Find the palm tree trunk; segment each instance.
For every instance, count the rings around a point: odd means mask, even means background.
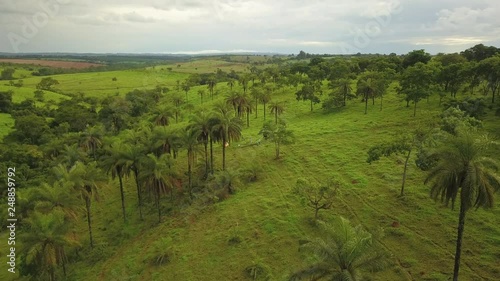
[[[142,210],[142,204],[140,188],[138,176],[138,170],[136,169],[134,169],[134,173],[136,184],[138,199],[138,204],[140,216],[141,221],[143,219]]]
[[[415,117],[416,115],[417,101],[415,101],[414,104],[414,112],[413,116]]]
[[[160,199],[160,192],[158,187],[156,190],[156,202],[158,214],[158,223],[161,223],[161,216]]]
[[[313,109],[313,101],[311,98],[310,106],[310,110],[312,113]]]
[[[279,159],[280,153],[280,146],[279,142],[276,142],[276,159]]]
[[[192,192],[192,155],[192,151],[188,150],[188,185],[190,198],[193,199]]]
[[[210,169],[212,174],[214,173],[214,166],[213,149],[213,140],[214,139],[210,138],[210,167],[211,165]]]
[[[457,232],[456,252],[455,257],[454,270],[453,281],[458,281],[459,267],[460,266],[461,250],[463,234],[465,221],[466,211],[464,207],[464,203],[462,200],[460,206],[459,220]]]
[[[123,183],[122,177],[120,173],[118,173],[118,175],[120,186],[121,200],[122,206],[122,210],[124,222],[126,222],[125,202],[124,196]]]
[[[209,168],[208,153],[208,143],[206,139],[204,142],[204,146],[205,162],[205,169],[206,167],[205,173],[205,177],[207,177],[209,172]]]
[[[248,107],[247,110],[247,127],[249,127],[250,112],[250,107]]]
[[[408,164],[411,153],[411,148],[408,152],[405,162],[404,169],[403,177],[402,182],[401,192],[400,195],[403,196],[404,194],[405,180],[406,182],[407,168]]]
[[[222,149],[222,157],[223,155],[222,167],[225,172],[226,168],[225,170],[226,154],[226,142],[225,138],[223,138]]]
[[[85,202],[87,214],[87,218],[88,226],[90,241],[91,248],[93,248],[93,238],[92,234],[91,219],[90,202],[90,198],[85,198]]]
[[[278,111],[276,108],[275,110],[275,124],[277,124],[278,115]]]
[[[258,118],[258,98],[256,98],[255,109],[255,114],[256,112],[255,117],[256,118]]]
[[[383,107],[383,96],[382,95],[380,96],[381,100],[380,107],[380,111],[382,111]]]
[[[368,97],[369,96],[365,95],[365,114],[367,114],[367,107],[368,101]]]
[[[66,268],[65,255],[65,253],[62,258],[62,261],[63,273],[66,278],[67,275]]]
[[[263,109],[264,111],[264,120],[266,120],[266,103],[263,103],[264,107]]]

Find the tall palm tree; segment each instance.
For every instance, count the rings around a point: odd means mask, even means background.
[[[262,102],[263,106],[264,121],[266,118],[266,106],[271,100],[271,90],[268,89],[263,92],[262,93],[260,97],[260,102]]]
[[[255,104],[254,102],[255,108],[255,114],[256,112],[255,118],[258,118],[258,105],[261,98],[262,94],[263,93],[261,88],[259,87],[252,87],[252,89],[250,95],[254,98]]]
[[[231,78],[230,78],[227,83],[227,84],[230,88],[231,92],[233,90],[233,86],[234,87],[236,83],[235,79]]]
[[[170,123],[170,119],[174,117],[174,115],[175,109],[174,109],[170,106],[159,106],[154,110],[153,123],[158,126],[168,126]]]
[[[192,168],[195,163],[196,157],[196,153],[198,149],[199,139],[198,141],[199,135],[196,130],[190,130],[188,127],[183,133],[181,137],[182,143],[187,152],[188,174],[188,186],[190,197],[193,198],[192,189]]]
[[[451,201],[451,206],[453,209],[458,195],[460,200],[460,207],[457,234],[456,249],[453,281],[458,280],[462,242],[466,214],[468,210],[475,207],[491,208],[494,203],[494,193],[500,189],[500,178],[498,174],[500,167],[494,160],[488,157],[489,153],[488,149],[493,142],[484,136],[478,138],[474,136],[474,132],[463,132],[456,136],[450,136],[446,141],[443,146],[430,156],[440,159],[436,167],[431,170],[425,180],[425,183],[432,182],[431,189],[431,197],[436,200],[439,199],[447,204]]]
[[[124,166],[124,175],[128,177],[132,171],[134,175],[136,185],[138,204],[140,219],[143,220],[142,207],[142,200],[140,180],[140,175],[141,161],[144,157],[144,152],[142,148],[136,145],[132,146],[127,146],[123,152]]]
[[[158,157],[162,154],[167,153],[175,158],[177,157],[177,154],[182,144],[180,139],[178,129],[162,128],[155,128],[153,131],[152,140],[154,144],[156,154]]]
[[[101,146],[102,148],[102,139],[104,135],[104,128],[101,126],[94,126],[90,127],[87,127],[85,131],[82,134],[82,141],[81,139],[80,145],[87,153],[90,152],[95,162],[97,160],[96,156],[96,152]]]
[[[206,94],[205,89],[199,89],[198,92],[199,95],[201,100],[201,104],[203,104],[203,98],[205,95]]]
[[[185,101],[181,94],[177,92],[178,93],[174,93],[171,98],[171,102],[174,104],[175,108],[175,110],[173,111],[175,118],[176,123],[178,122],[178,118],[181,112],[181,105],[185,103]]]
[[[112,179],[118,178],[119,182],[120,193],[121,197],[122,211],[124,222],[126,222],[125,199],[124,195],[123,180],[126,174],[127,164],[127,155],[124,153],[130,149],[126,144],[115,140],[110,142],[110,144],[105,148],[106,152],[106,156],[102,163],[105,169],[107,174],[111,174]]]
[[[239,108],[241,101],[240,101],[242,96],[240,93],[236,92],[233,92],[226,96],[226,103],[231,106],[234,110],[236,116],[240,117],[240,112]]]
[[[289,280],[292,281],[302,280],[308,278],[307,280],[320,280],[351,281],[361,280],[363,272],[380,270],[386,266],[386,254],[380,251],[371,234],[365,230],[359,225],[355,227],[351,226],[348,220],[341,217],[334,225],[329,225],[322,222],[319,225],[324,233],[324,238],[316,238],[303,245],[302,248],[309,251],[319,260],[306,269],[297,272],[292,275]]]
[[[93,162],[86,165],[78,161],[73,168],[69,171],[70,175],[71,181],[75,189],[79,191],[81,195],[81,198],[85,201],[85,205],[86,211],[90,242],[91,247],[93,248],[93,239],[91,221],[91,205],[92,199],[97,200],[99,199],[98,188],[103,184],[106,179],[98,168],[96,162]]]
[[[213,100],[214,92],[214,90],[217,84],[216,78],[212,76],[208,79],[207,83],[207,87],[209,90],[212,101]]]
[[[284,112],[285,108],[283,103],[281,102],[275,101],[269,105],[269,108],[271,112],[271,114],[275,113],[275,124],[278,124],[278,117]]]
[[[172,194],[173,189],[176,184],[175,174],[172,168],[173,164],[172,159],[167,153],[157,158],[154,154],[148,154],[144,161],[141,177],[141,182],[147,191],[153,193],[158,213],[158,222],[161,223],[161,212],[160,199],[161,195],[169,192]]]
[[[217,123],[214,124],[213,129],[214,133],[218,135],[220,140],[222,143],[222,165],[224,171],[226,168],[226,148],[230,143],[232,141],[238,141],[241,137],[242,126],[240,118],[232,117],[232,114],[229,110],[224,113],[219,113],[216,118],[217,118]]]
[[[210,120],[212,116],[211,114],[204,111],[200,111],[192,116],[188,130],[193,130],[197,135],[197,140],[204,145],[205,170],[205,176],[209,176],[208,175],[210,168],[208,154],[208,145],[210,140],[211,134],[211,127]]]
[[[37,277],[42,278],[48,275],[48,280],[52,281],[56,280],[56,272],[57,266],[62,266],[64,274],[66,276],[66,267],[67,257],[66,252],[69,247],[79,246],[78,241],[68,234],[70,226],[65,220],[65,215],[61,210],[56,210],[50,213],[44,214],[35,211],[30,217],[26,218],[23,223],[27,230],[20,233],[19,238],[22,242],[22,253],[25,257],[26,264],[33,265],[37,268]]]
[[[248,73],[244,73],[246,74],[242,74],[239,78],[239,82],[243,89],[244,93],[245,94],[246,94],[248,87],[248,83],[249,85],[250,78]]]

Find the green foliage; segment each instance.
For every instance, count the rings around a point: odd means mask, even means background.
[[[176,250],[175,246],[171,237],[160,237],[152,246],[145,257],[144,261],[151,265],[158,266],[162,266],[169,263],[172,259],[176,257]]]
[[[341,182],[334,180],[330,180],[324,185],[314,185],[310,184],[306,179],[301,178],[297,180],[296,185],[294,189],[294,193],[298,194],[306,205],[314,210],[315,214],[315,221],[318,220],[318,214],[319,210],[324,209],[329,209],[332,207],[334,199],[338,193],[341,186]]]
[[[316,104],[320,102],[320,100],[317,94],[321,93],[320,92],[320,88],[316,85],[312,83],[308,83],[304,85],[303,86],[300,90],[296,92],[296,98],[299,102],[300,100],[305,101],[310,101],[310,106],[312,112],[313,110],[313,104]]]
[[[59,85],[59,81],[51,77],[44,77],[46,78],[42,78],[41,80],[36,86],[37,89],[40,90],[52,91],[52,87],[56,85]]]
[[[416,50],[412,51],[405,55],[403,60],[402,63],[402,67],[406,69],[407,68],[411,66],[413,66],[419,62],[424,64],[428,63],[431,59],[431,55],[430,54],[425,52],[425,50],[421,49],[420,50]]]
[[[11,68],[7,68],[3,70],[2,71],[0,75],[0,80],[12,80],[13,78],[13,74],[15,73],[15,69]]]
[[[452,106],[447,109],[440,115],[441,119],[440,125],[442,130],[447,132],[453,135],[457,135],[460,129],[465,130],[482,127],[482,122],[474,117],[469,115],[464,111],[463,111],[457,107],[452,107]]]
[[[324,278],[337,281],[346,280],[352,281],[359,280],[369,272],[374,272],[385,268],[388,264],[388,255],[383,252],[373,236],[360,225],[353,227],[347,219],[339,217],[335,223],[331,225],[320,222],[321,237],[312,239],[301,246],[301,250],[305,250],[316,258],[316,262],[306,269],[294,273],[288,280],[293,281],[303,280],[306,278],[313,278],[317,280]]]
[[[10,113],[10,112],[12,108],[12,98],[13,92],[11,91],[0,91],[0,112],[3,113]]]
[[[400,86],[398,89],[398,93],[404,95],[405,99],[408,103],[411,101],[414,103],[414,116],[416,116],[416,112],[417,104],[422,99],[426,98],[432,94],[433,86],[436,80],[437,69],[434,65],[430,64],[425,64],[421,62],[417,62],[416,64],[405,69],[405,70],[402,74],[399,82]]]
[[[275,143],[275,157],[277,160],[280,156],[280,149],[282,145],[286,145],[294,143],[295,137],[293,131],[287,129],[286,123],[282,120],[280,120],[276,123],[271,122],[273,121],[268,121],[264,124],[262,129],[260,130],[259,134],[263,135],[264,138],[271,141]]]
[[[457,108],[461,111],[466,115],[476,119],[482,119],[486,114],[486,104],[483,98],[478,98],[474,99],[467,96],[464,100],[458,100],[454,99],[444,104],[446,110],[453,107]]]

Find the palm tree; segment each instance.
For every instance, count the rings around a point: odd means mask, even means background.
[[[174,114],[175,110],[170,106],[160,106],[154,111],[153,122],[154,124],[158,126],[168,126],[170,123],[170,119],[174,117]]]
[[[131,171],[134,175],[136,186],[137,191],[138,205],[140,217],[141,221],[143,219],[142,210],[142,200],[140,184],[140,175],[141,161],[144,157],[144,152],[142,148],[136,145],[132,146],[127,146],[123,152],[123,159],[125,160],[124,165],[124,175],[128,177]]]
[[[206,93],[204,89],[199,89],[198,92],[199,95],[201,100],[201,104],[203,104],[203,97],[204,97]]]
[[[281,102],[274,101],[269,107],[271,114],[274,113],[275,115],[275,124],[278,124],[278,116],[282,114],[283,113],[285,108],[284,109],[284,104]]]
[[[113,180],[118,176],[120,192],[121,197],[122,211],[124,222],[126,222],[125,200],[124,196],[123,181],[123,177],[125,177],[127,166],[127,158],[125,152],[129,150],[128,146],[120,142],[110,141],[110,145],[106,147],[106,157],[102,163],[106,170],[106,174],[110,174]]]
[[[51,185],[44,182],[40,187],[32,189],[32,191],[29,195],[29,200],[36,203],[35,204],[34,210],[46,214],[56,211],[61,211],[65,215],[64,220],[68,222],[77,220],[80,209],[77,206],[77,197],[71,191],[71,183],[60,180]]]
[[[154,144],[156,154],[158,157],[162,154],[167,153],[174,157],[174,160],[177,156],[177,153],[181,146],[181,142],[178,130],[174,129],[166,128],[154,128],[153,133],[152,140]]]
[[[172,167],[173,163],[170,155],[165,154],[157,158],[154,154],[148,154],[144,160],[143,169],[141,175],[141,180],[145,189],[149,192],[153,193],[158,213],[158,222],[161,223],[161,212],[160,199],[161,195],[169,192],[172,194],[173,189],[177,182]]]
[[[306,269],[297,272],[292,275],[289,280],[292,281],[303,280],[303,278],[310,278],[307,280],[319,280],[352,281],[361,280],[362,273],[366,271],[375,271],[384,268],[386,264],[386,255],[378,249],[377,244],[374,243],[374,239],[370,233],[363,229],[361,225],[355,227],[351,226],[347,219],[341,217],[334,225],[329,225],[320,221],[319,225],[324,233],[324,238],[316,238],[304,244],[301,248],[310,252],[319,260]]]
[[[209,171],[210,167],[208,157],[208,145],[210,140],[211,132],[211,126],[210,122],[211,114],[204,111],[202,111],[192,116],[190,124],[187,130],[193,130],[197,135],[197,139],[201,144],[202,142],[204,147],[205,169],[205,176],[208,176]]]
[[[22,249],[21,251],[25,258],[26,263],[30,265],[35,265],[38,271],[36,275],[40,279],[47,273],[48,279],[52,281],[56,280],[56,270],[57,266],[62,266],[65,277],[66,275],[66,266],[67,259],[66,250],[70,247],[79,246],[79,242],[69,235],[68,232],[70,226],[65,220],[65,215],[62,211],[56,210],[47,214],[43,214],[35,211],[30,217],[26,218],[23,223],[26,227],[26,231],[20,233],[19,238],[22,242]]]
[[[178,118],[181,112],[181,108],[180,110],[181,105],[185,102],[184,99],[180,93],[174,93],[174,95],[172,95],[171,100],[175,107],[175,109],[173,112],[175,117],[176,123],[178,122]]]
[[[475,207],[491,208],[494,203],[494,193],[500,189],[500,178],[498,173],[500,166],[492,159],[486,156],[491,155],[487,149],[494,143],[484,136],[477,138],[474,137],[474,132],[465,132],[455,136],[451,136],[445,141],[443,146],[436,151],[431,157],[438,157],[439,161],[436,167],[431,170],[425,180],[425,183],[432,182],[431,189],[431,197],[436,200],[439,199],[447,204],[451,201],[451,206],[453,210],[458,194],[460,199],[460,207],[457,234],[456,249],[453,281],[458,280],[462,242],[466,214],[468,210]]]
[[[226,168],[226,148],[230,143],[232,141],[238,141],[241,137],[242,125],[240,119],[231,116],[232,114],[229,110],[224,113],[219,113],[216,118],[216,122],[213,127],[213,132],[218,135],[218,139],[222,142],[222,162],[223,170],[227,169]]]
[[[212,101],[213,100],[214,92],[215,87],[217,84],[215,77],[211,76],[208,80],[207,83],[207,87],[209,90],[211,97]]]
[[[91,127],[87,127],[85,131],[82,134],[82,141],[81,139],[80,146],[88,153],[90,151],[95,162],[97,160],[96,155],[96,150],[101,147],[102,147],[102,139],[104,134],[104,130],[102,126],[95,126]]]
[[[86,161],[86,157],[84,152],[75,144],[71,145],[67,145],[65,144],[62,152],[59,158],[61,158],[60,164],[61,163],[65,163],[66,168],[69,168],[73,166],[76,162],[81,161]]]
[[[248,74],[244,74],[239,77],[239,82],[243,89],[245,95],[248,88],[248,83],[249,85],[250,78]]]
[[[72,181],[74,188],[81,192],[81,198],[85,201],[85,205],[86,211],[90,242],[91,247],[93,248],[93,240],[91,222],[91,205],[92,199],[97,200],[99,199],[98,192],[98,187],[106,180],[99,169],[98,170],[96,161],[86,165],[82,163],[77,162],[73,168],[69,171]]]
[[[347,99],[351,97],[352,91],[351,83],[351,79],[347,78],[340,78],[342,79],[337,79],[333,81],[330,83],[330,87],[342,95],[342,106],[346,106],[346,103]]]
[[[227,83],[227,84],[230,88],[231,92],[236,83],[235,79],[231,78],[230,78]]]
[[[263,104],[264,118],[265,121],[266,117],[266,107],[267,103],[271,101],[271,92],[270,88],[268,88],[263,92],[262,93],[260,97],[260,102],[264,103]]]
[[[242,96],[241,94],[236,92],[233,92],[225,97],[227,98],[225,99],[227,104],[233,107],[235,114],[238,117],[240,117],[241,110],[240,109],[241,100]]]
[[[262,95],[262,89],[259,87],[252,87],[251,93],[250,94],[255,101],[255,114],[256,112],[255,118],[258,118],[258,105]]]
[[[190,130],[188,127],[183,133],[181,137],[182,143],[187,152],[188,174],[188,187],[191,199],[193,198],[192,189],[192,168],[195,163],[196,158],[196,154],[199,142],[198,137],[199,139],[199,133],[195,130]]]

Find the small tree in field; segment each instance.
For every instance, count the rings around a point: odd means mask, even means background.
[[[263,135],[265,139],[268,139],[274,142],[275,144],[276,159],[279,159],[280,155],[280,149],[281,145],[293,144],[294,140],[294,136],[293,131],[288,130],[284,121],[280,119],[277,124],[276,124],[271,121],[267,121],[259,133]]]
[[[383,156],[388,157],[393,154],[405,154],[405,161],[402,179],[401,193],[399,194],[402,196],[404,195],[404,191],[407,172],[408,165],[411,155],[414,150],[420,150],[430,135],[430,132],[426,132],[420,129],[416,129],[411,135],[405,135],[394,140],[389,142],[373,146],[369,149],[367,162],[370,164],[375,161],[379,160]]]
[[[325,185],[313,185],[308,181],[302,178],[297,180],[295,192],[300,195],[303,203],[314,210],[315,215],[314,217],[316,222],[318,219],[318,214],[319,210],[325,209],[329,209],[332,207],[334,198],[338,192],[338,188],[340,187],[340,183],[337,181],[330,181]]]

